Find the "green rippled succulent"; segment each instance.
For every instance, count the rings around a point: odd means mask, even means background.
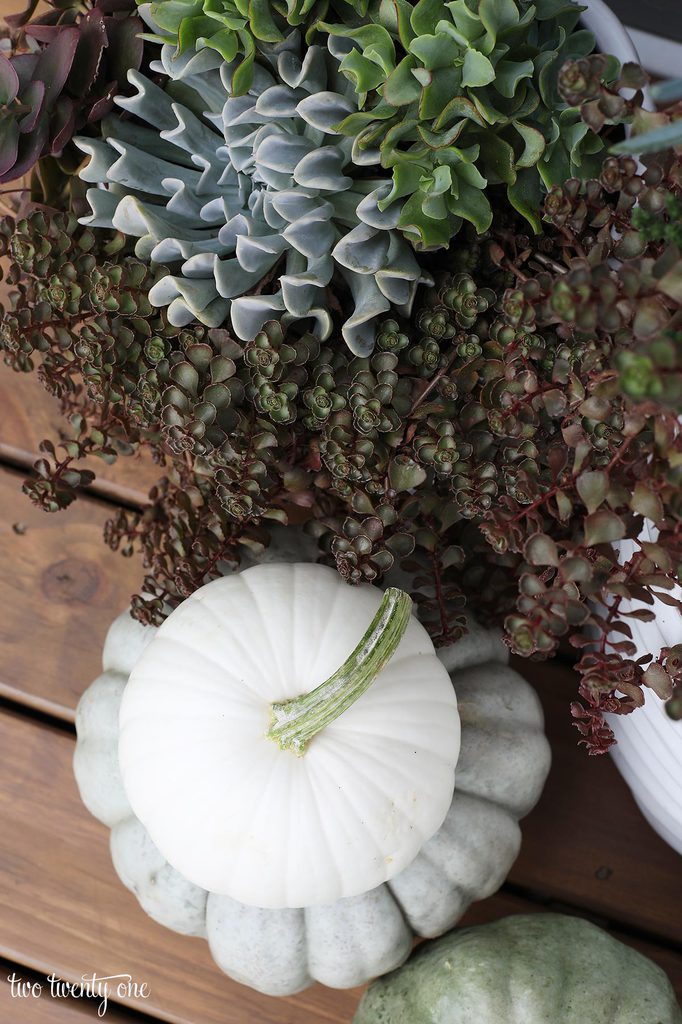
[[[338,127],[341,132],[355,138],[355,152],[376,152],[384,167],[392,170],[393,188],[381,203],[385,209],[398,200],[404,201],[399,226],[418,249],[445,247],[466,219],[482,232],[489,228],[493,216],[486,190],[490,185],[506,185],[509,200],[539,232],[539,211],[545,189],[574,175],[587,176],[597,169],[603,142],[581,119],[579,111],[562,100],[557,89],[557,75],[565,60],[583,57],[594,49],[594,35],[578,26],[582,8],[568,0],[426,0],[381,0],[373,22],[352,28],[345,24],[322,23],[331,36],[330,48],[341,61],[341,70],[354,84],[362,109],[349,115]],[[616,70],[606,64],[607,75]]]
[[[329,0],[229,0],[155,0],[150,4],[141,5],[141,13],[153,31],[146,38],[165,44],[176,46],[179,53],[198,50],[206,47],[216,50],[228,63],[241,58],[233,80],[234,95],[244,94],[252,86],[257,43],[282,43],[292,27],[310,27],[329,11]],[[367,14],[368,0],[338,0],[336,7],[345,21],[344,9],[360,19]]]

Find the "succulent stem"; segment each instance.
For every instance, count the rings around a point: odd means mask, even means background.
[[[394,654],[405,632],[410,618],[412,601],[408,594],[396,588],[387,588],[376,614],[359,644],[337,671],[312,691],[289,700],[272,704],[272,723],[267,735],[284,750],[292,750],[299,756],[303,755],[310,740],[319,732],[334,721],[366,691]]]

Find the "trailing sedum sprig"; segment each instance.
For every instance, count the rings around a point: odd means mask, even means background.
[[[613,740],[603,712],[627,713],[642,703],[646,685],[667,699],[682,680],[682,649],[672,648],[635,660],[630,623],[651,618],[654,599],[678,606],[674,589],[682,578],[682,441],[679,423],[682,389],[682,252],[682,166],[672,151],[650,159],[641,174],[633,157],[607,157],[597,179],[554,186],[544,203],[544,235],[530,238],[521,219],[501,210],[485,237],[470,230],[453,251],[433,257],[435,285],[419,294],[412,317],[380,317],[373,354],[354,356],[334,332],[328,343],[291,325],[269,321],[246,343],[222,329],[173,327],[147,297],[158,276],[130,256],[121,236],[77,227],[72,219],[38,213],[2,231],[15,295],[0,328],[7,361],[21,371],[40,361],[43,379],[73,417],[76,436],[59,451],[48,448],[29,493],[47,508],[64,507],[90,476],[80,477],[76,459],[92,451],[109,459],[146,443],[168,470],[142,511],[121,510],[107,529],[108,542],[128,554],[141,549],[148,572],[135,613],[155,622],[197,586],[267,546],[273,524],[305,521],[320,553],[349,581],[395,581],[411,590],[420,616],[436,642],[450,642],[463,630],[465,603],[484,618],[504,623],[508,645],[520,655],[546,659],[565,641],[580,649],[581,698],[572,711],[591,753],[604,752]],[[602,85],[580,103],[613,104]],[[568,68],[576,95],[580,76]]]

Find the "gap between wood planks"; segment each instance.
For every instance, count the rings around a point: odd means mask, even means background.
[[[136,511],[144,507],[148,502],[140,492],[138,500],[132,496],[133,492],[129,495],[123,492],[119,486],[111,483],[97,475],[93,483],[79,489],[79,494],[85,495],[92,500],[109,508],[116,509],[121,507],[131,510]],[[33,469],[34,462],[41,458],[40,452],[31,458],[26,458],[20,453],[14,453],[10,451],[0,443],[0,468],[16,474],[18,481],[17,486],[20,491],[25,480],[35,478],[36,474]],[[163,475],[163,468],[159,466],[159,476]],[[26,501],[30,502],[29,496],[24,495]],[[60,515],[60,512],[44,514]],[[60,511],[68,513],[68,509]],[[119,458],[126,459],[125,455]],[[84,462],[81,468],[85,468]]]
[[[525,913],[541,911],[564,913],[582,917],[613,932],[617,937],[658,961],[669,973],[682,995],[682,965],[679,958],[681,949],[680,944],[608,914],[601,914],[592,908],[573,902],[567,901],[529,887],[507,882],[494,898],[474,905],[467,915],[467,923],[480,923],[487,920],[494,920],[507,913]],[[17,701],[1,700],[0,711],[30,720],[38,728],[51,730],[66,735],[72,742],[75,737],[75,730],[72,724],[43,712],[27,709]]]

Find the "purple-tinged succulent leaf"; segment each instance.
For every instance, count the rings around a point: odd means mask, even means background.
[[[5,56],[0,54],[0,105],[5,106],[12,102],[17,96],[19,89],[19,79],[16,71],[9,60]]]
[[[34,79],[45,82],[45,103],[51,106],[63,88],[71,70],[79,39],[79,31],[76,27],[64,29],[40,54],[34,71]]]
[[[28,87],[34,76],[34,72],[38,61],[38,54],[34,53],[21,53],[11,57],[12,65],[17,74],[19,81],[19,96],[23,90]]]
[[[60,156],[76,130],[97,121],[111,109],[115,94],[126,92],[128,70],[141,66],[143,42],[139,37],[143,26],[132,0],[86,0],[85,5],[73,0],[52,0],[49,9],[34,18],[36,4],[32,3],[23,13],[9,20],[14,28],[23,28],[29,51],[0,57],[0,121],[14,123],[17,130],[2,127],[3,148],[0,163],[3,182],[13,180],[24,174],[43,156]],[[18,132],[21,137],[15,147],[14,141]]]
[[[117,94],[119,90],[119,82],[113,81],[108,84],[100,98],[93,104],[87,117],[87,123],[96,123],[109,112],[113,105],[114,98]]]
[[[103,51],[108,44],[107,32],[104,17],[100,10],[94,9],[86,14],[81,21],[78,29],[79,33],[75,57],[68,79],[68,89],[74,96],[85,96],[92,87],[97,77],[101,64]]]
[[[0,180],[2,180],[2,176],[15,164],[18,152],[19,138],[19,130],[16,121],[8,118],[0,119]]]
[[[107,64],[109,77],[119,83],[125,83],[127,79],[127,73],[130,68],[139,68],[142,62],[144,44],[141,34],[145,28],[140,18],[134,16],[123,19],[110,19],[107,26],[107,32],[109,43],[107,54]]]
[[[40,0],[31,0],[24,11],[17,14],[5,15],[4,19],[11,28],[17,29],[26,25],[30,20],[37,8]]]
[[[68,96],[61,96],[58,101],[55,110],[51,127],[53,134],[51,142],[50,155],[60,155],[73,134],[75,126],[75,114],[73,101]]]
[[[21,177],[30,170],[39,158],[45,147],[49,136],[47,115],[43,115],[38,120],[33,130],[29,134],[20,134],[18,156],[14,166],[0,177],[0,184]]]
[[[28,134],[33,131],[40,116],[43,110],[45,99],[45,84],[41,81],[34,81],[22,92],[21,99],[24,104],[28,105],[29,109],[18,121],[18,125],[19,131],[23,134]]]

